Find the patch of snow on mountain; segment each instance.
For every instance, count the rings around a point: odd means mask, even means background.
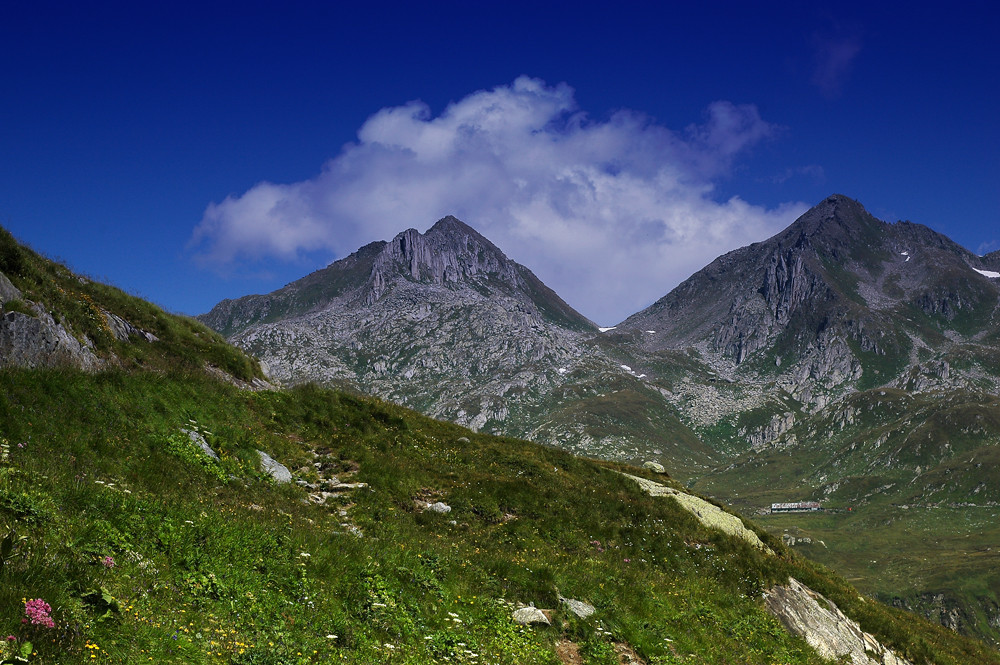
[[[631,372],[633,371],[632,368],[627,365],[622,364],[621,367],[623,369],[626,371]]]
[[[905,252],[901,252],[901,256],[905,256],[906,258],[904,262],[908,262],[910,259],[911,258],[908,251],[903,251]]]
[[[986,270],[974,269],[978,273],[989,278],[1000,278],[1000,272],[990,271]]]
[[[644,332],[651,334],[655,334],[656,331],[652,330],[647,330]]]
[[[599,327],[598,329],[601,333],[608,332],[608,331],[616,329],[616,325],[611,327]]]

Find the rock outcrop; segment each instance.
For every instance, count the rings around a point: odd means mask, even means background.
[[[757,534],[747,528],[740,518],[705,500],[693,495],[656,482],[628,474],[622,474],[638,483],[643,490],[652,496],[662,496],[673,497],[680,505],[698,518],[706,527],[719,530],[727,534],[744,540],[753,546],[769,554],[774,552],[762,542]]]
[[[810,589],[792,577],[786,585],[778,585],[767,591],[764,596],[765,605],[782,623],[789,631],[804,638],[822,657],[839,662],[846,657],[852,665],[913,665],[909,661],[895,654],[870,634],[863,631],[855,621],[847,617],[834,603]]]
[[[102,363],[91,349],[75,338],[61,323],[57,323],[49,313],[36,305],[19,300],[20,293],[4,277],[0,286],[5,304],[17,299],[30,313],[19,311],[4,311],[0,320],[0,366],[33,368],[48,367],[74,367],[86,370],[96,370]]]
[[[292,482],[292,475],[288,468],[263,451],[258,450],[257,452],[260,459],[260,465],[261,471],[265,473],[273,479],[277,483],[282,484]]]

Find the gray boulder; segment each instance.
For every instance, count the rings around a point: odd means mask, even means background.
[[[287,483],[292,481],[292,475],[288,468],[283,465],[272,458],[265,452],[258,450],[258,454],[261,460],[261,470],[270,475],[275,482],[280,483]]]
[[[9,280],[3,273],[0,273],[0,304],[12,300],[17,300],[22,298],[22,294]]]
[[[443,514],[450,513],[452,509],[450,506],[442,502],[437,502],[432,504],[428,505],[427,510],[433,512]]]
[[[536,624],[551,625],[550,621],[543,611],[533,606],[529,606],[520,608],[514,611],[512,617],[515,622],[522,625],[531,625]]]
[[[595,607],[585,602],[560,596],[559,599],[566,607],[568,611],[580,618],[586,618],[594,614],[596,610]]]
[[[213,450],[201,434],[198,431],[181,428],[181,432],[187,435],[192,442],[199,446],[202,451],[209,457],[217,461],[220,459],[216,452]]]
[[[653,472],[658,474],[662,474],[666,472],[665,468],[663,465],[653,461],[646,461],[642,466],[643,469],[649,470]]]
[[[130,338],[135,337],[141,338],[148,342],[158,341],[157,337],[151,333],[140,329],[136,327],[124,319],[113,313],[102,309],[101,311],[112,333],[119,341],[128,342]]]

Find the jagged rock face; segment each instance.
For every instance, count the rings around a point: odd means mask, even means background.
[[[33,316],[17,312],[5,312],[0,320],[0,366],[36,368],[41,367],[75,367],[87,370],[93,370],[100,366],[100,361],[90,349],[84,346],[71,335],[46,312],[37,310]]]

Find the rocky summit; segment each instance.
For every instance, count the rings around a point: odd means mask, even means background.
[[[542,412],[544,400],[581,364],[594,364],[621,374],[620,364],[592,346],[591,340],[599,334],[595,325],[568,305],[526,268],[512,261],[487,239],[454,217],[445,217],[423,234],[409,228],[389,242],[372,243],[346,258],[270,294],[222,302],[201,319],[229,336],[230,340],[264,360],[275,378],[287,383],[315,382],[353,387],[477,429],[527,435],[533,419],[523,417],[528,411]]]
[[[645,310],[634,315],[618,326],[619,331],[631,331],[644,350],[696,348],[719,372],[732,373],[745,362],[753,373],[780,376],[800,401],[819,407],[833,394],[894,381],[916,380],[943,385],[959,381],[942,368],[948,350],[963,345],[994,347],[997,341],[998,280],[988,268],[992,259],[978,257],[925,226],[908,222],[889,224],[872,217],[856,200],[832,195],[773,238],[723,255]],[[641,333],[655,328],[656,334]]]

